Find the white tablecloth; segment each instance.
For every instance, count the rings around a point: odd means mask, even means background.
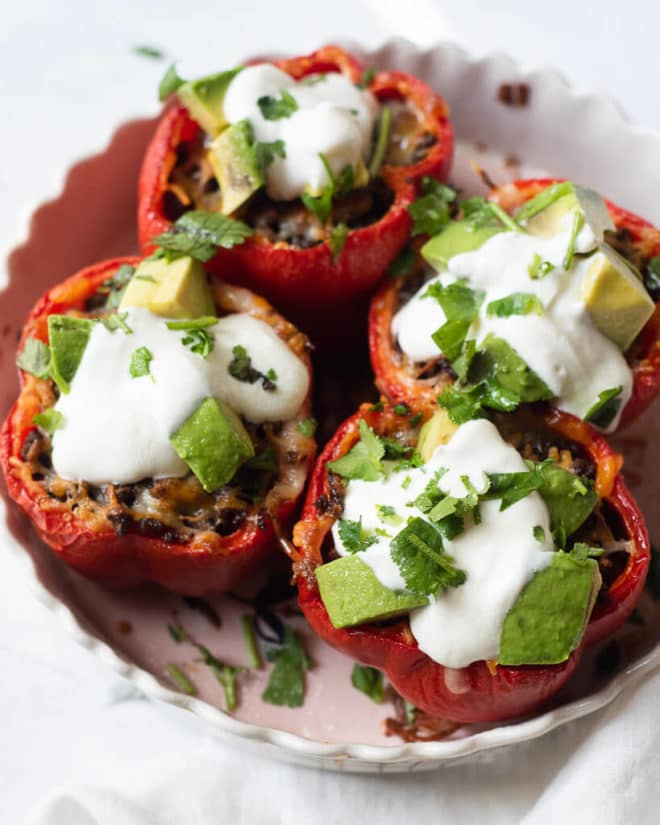
[[[202,722],[183,712],[147,701],[68,636],[62,626],[33,598],[15,560],[0,552],[0,822],[16,825],[205,825],[209,823],[399,823],[407,818],[420,822],[475,823],[655,824],[659,821],[660,723],[657,707],[660,674],[627,692],[606,710],[526,745],[490,755],[486,760],[419,775],[350,776],[296,768],[243,753],[211,736]],[[246,54],[277,50],[301,53],[343,35],[374,46],[393,33],[424,45],[453,38],[477,54],[506,50],[529,68],[555,64],[579,87],[609,89],[640,126],[660,127],[657,99],[657,35],[660,13],[647,2],[514,2],[480,3],[475,0],[337,0],[325,5],[299,2],[206,4],[197,0],[117,0],[113,2],[27,0],[3,4],[0,28],[0,158],[0,252],[3,256],[24,235],[26,217],[37,202],[56,193],[70,161],[102,147],[120,120],[157,111],[153,94],[164,65],[133,54],[134,45],[157,45],[179,59],[183,75],[233,63]]]

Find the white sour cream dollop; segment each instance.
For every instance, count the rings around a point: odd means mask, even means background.
[[[466,529],[453,540],[444,542],[447,553],[454,558],[456,566],[467,573],[466,581],[460,586],[442,591],[427,605],[410,613],[411,630],[421,650],[436,662],[451,668],[461,668],[475,661],[498,658],[500,638],[505,617],[525,585],[535,573],[550,563],[553,553],[548,509],[540,495],[534,492],[500,512],[500,499],[480,503],[481,523],[476,525],[466,518]],[[502,439],[496,427],[484,418],[461,425],[448,444],[437,447],[429,462],[418,468],[397,471],[376,482],[353,480],[348,483],[344,503],[343,519],[362,521],[363,530],[372,535],[377,528],[394,536],[404,527],[408,518],[422,515],[412,503],[441,467],[449,470],[440,480],[440,489],[459,498],[467,494],[460,476],[467,476],[477,490],[484,490],[486,473],[526,472],[527,468],[517,450]],[[405,583],[390,553],[390,538],[376,534],[377,542],[360,554],[382,584],[394,590],[405,590]],[[340,555],[347,555],[336,522],[333,528],[334,545]],[[401,521],[393,527],[392,516],[383,517],[377,505],[390,505]],[[540,542],[533,534],[536,526],[542,527],[545,538]]]
[[[283,141],[286,158],[277,157],[267,170],[267,192],[274,200],[292,200],[307,191],[315,195],[328,186],[330,181],[319,153],[325,154],[334,175],[339,175],[347,165],[355,170],[369,159],[374,124],[379,108],[375,98],[369,91],[357,88],[349,79],[338,73],[329,73],[310,82],[297,82],[287,74],[270,63],[244,68],[228,85],[223,104],[223,111],[230,124],[246,119],[251,123],[256,139],[261,142]],[[299,108],[289,116],[270,121],[264,117],[258,103],[259,98],[268,97],[280,100],[283,89],[294,98]]]
[[[68,394],[61,395],[54,408],[64,416],[64,427],[56,431],[53,438],[53,467],[61,478],[99,483],[133,483],[145,478],[182,477],[189,470],[171,446],[169,438],[205,397],[214,396],[224,401],[241,416],[253,422],[288,420],[297,414],[307,393],[310,380],[306,367],[267,324],[246,314],[228,315],[206,330],[214,337],[214,348],[206,360],[181,343],[186,332],[167,329],[166,319],[140,308],[129,308],[125,320],[132,333],[128,335],[119,329],[111,333],[100,323],[95,324]],[[265,391],[260,380],[252,384],[234,379],[227,370],[236,345],[244,346],[254,367],[264,373],[272,369],[277,373],[276,390]],[[135,378],[130,375],[131,356],[139,347],[146,347],[152,355],[149,375]]]
[[[542,238],[525,233],[506,231],[493,236],[477,250],[456,255],[449,260],[447,270],[423,286],[395,316],[392,323],[392,332],[404,353],[414,362],[438,358],[438,348],[431,336],[446,320],[442,309],[435,299],[425,296],[430,282],[447,284],[465,277],[470,287],[485,291],[485,296],[478,316],[469,333],[479,343],[490,333],[507,341],[556,396],[557,407],[583,418],[604,390],[622,387],[619,411],[607,431],[616,429],[620,414],[632,394],[632,372],[618,347],[593,324],[585,305],[581,289],[591,259],[575,257],[568,272],[561,266],[568,247],[570,231],[569,227],[554,237]],[[486,308],[489,302],[516,292],[534,293],[543,304],[543,314],[514,315],[504,318],[487,316]],[[555,269],[540,279],[531,279],[528,268],[536,254],[553,264]],[[586,225],[577,237],[576,252],[589,252],[596,248],[596,238]]]

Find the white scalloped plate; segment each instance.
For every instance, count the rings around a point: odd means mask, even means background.
[[[232,716],[222,711],[222,693],[206,669],[167,636],[166,626],[175,610],[198,639],[233,664],[245,662],[238,618],[247,608],[227,597],[212,600],[224,619],[219,630],[173,595],[148,587],[120,593],[107,591],[68,570],[36,539],[26,520],[4,500],[0,525],[1,540],[21,559],[41,601],[66,622],[74,636],[149,696],[186,709],[207,720],[211,729],[281,758],[309,766],[356,771],[406,771],[425,769],[530,739],[606,705],[626,687],[660,666],[657,608],[649,599],[641,606],[647,629],[629,623],[617,635],[617,646],[589,652],[574,679],[546,712],[519,722],[497,726],[464,726],[442,742],[404,744],[384,735],[382,721],[393,712],[390,704],[375,705],[350,686],[351,662],[314,637],[297,616],[287,619],[301,629],[316,666],[308,675],[305,707],[299,709],[275,708],[259,700],[268,672],[252,671],[241,681],[241,702]],[[660,224],[660,204],[654,195],[660,187],[660,135],[631,128],[611,99],[573,92],[556,72],[542,71],[524,75],[510,58],[498,55],[476,62],[457,46],[443,44],[422,53],[409,43],[397,39],[368,54],[350,42],[346,47],[363,56],[367,64],[404,69],[422,77],[448,99],[459,144],[452,179],[468,192],[483,190],[469,163],[476,160],[498,182],[528,175],[547,173],[570,177],[594,186],[619,203]],[[9,283],[0,294],[0,410],[3,416],[15,397],[14,344],[23,318],[42,291],[93,260],[135,251],[135,184],[142,155],[156,121],[143,119],[121,126],[106,149],[72,167],[59,196],[34,211],[26,240],[8,259]],[[631,486],[651,519],[651,535],[660,539],[660,517],[652,471],[660,464],[657,411],[652,411],[617,443],[627,457]],[[199,698],[190,698],[164,686],[163,669],[168,660],[185,665],[199,689]],[[512,108],[498,101],[499,84],[525,82],[531,90],[529,106]]]

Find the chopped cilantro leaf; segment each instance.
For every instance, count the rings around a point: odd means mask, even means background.
[[[333,258],[333,262],[336,263],[341,255],[343,250],[349,233],[349,229],[347,225],[343,223],[338,223],[331,231],[329,237],[329,245]]]
[[[388,269],[388,275],[393,278],[398,277],[404,277],[412,272],[417,261],[417,255],[414,249],[410,246],[406,246],[403,250],[394,260],[390,265]]]
[[[421,412],[414,415],[410,418],[409,424],[413,428],[417,427],[421,422],[423,418],[423,414]]]
[[[167,70],[159,84],[158,95],[160,102],[164,101],[172,94],[177,91],[180,86],[185,82],[183,80],[176,71],[176,65],[174,62]]]
[[[195,686],[179,666],[173,663],[169,663],[165,668],[166,673],[179,690],[188,695],[194,696],[197,692]]]
[[[168,632],[170,636],[176,643],[180,643],[187,640],[188,638],[187,634],[184,628],[179,624],[175,624],[169,623],[167,626]]]
[[[382,400],[379,400],[379,401],[375,403],[370,407],[370,411],[373,412],[382,412],[384,409],[384,404]]]
[[[562,263],[563,268],[567,271],[571,268],[575,252],[575,247],[578,235],[584,224],[584,216],[582,212],[576,210],[574,214],[572,227],[569,239],[569,244]]]
[[[592,405],[584,416],[584,420],[590,422],[603,429],[608,428],[615,418],[621,405],[622,386],[618,386],[601,392],[596,402]]]
[[[538,315],[543,315],[543,305],[538,297],[534,293],[516,292],[502,298],[489,302],[486,308],[486,312],[489,317],[509,317],[513,315],[527,315],[533,312]]]
[[[113,333],[118,330],[120,330],[126,334],[132,334],[133,330],[128,325],[125,320],[128,315],[127,311],[120,313],[113,313],[106,317],[99,319],[101,322],[109,332]]]
[[[332,207],[333,188],[329,185],[317,197],[304,192],[301,195],[301,199],[306,208],[315,215],[321,224],[326,224],[330,215]]]
[[[401,416],[407,416],[410,411],[406,404],[398,403],[393,406],[392,409],[395,414]]]
[[[284,141],[280,140],[269,142],[263,142],[255,141],[253,147],[255,155],[256,161],[264,171],[275,161],[276,157],[286,158],[286,154]]]
[[[41,340],[30,337],[26,339],[23,349],[17,358],[17,366],[21,369],[39,378],[44,379],[48,377],[50,373],[50,364],[51,356],[49,346]]]
[[[596,558],[601,556],[604,552],[603,548],[591,546],[583,542],[576,542],[569,552],[570,556],[577,561],[584,561],[589,558]]]
[[[129,370],[130,374],[133,378],[137,378],[146,376],[150,376],[153,382],[155,380],[150,372],[150,367],[153,356],[152,352],[145,346],[141,346],[132,353]]]
[[[647,290],[654,295],[660,291],[660,256],[654,256],[648,262],[644,274],[644,283]]]
[[[317,421],[313,418],[305,418],[298,422],[297,427],[298,432],[304,436],[308,438],[313,437],[317,427]]]
[[[326,464],[330,470],[347,479],[361,479],[369,481],[376,481],[382,474],[383,470],[381,460],[385,454],[385,447],[382,441],[364,420],[360,420],[359,425],[360,440],[343,456]]]
[[[458,359],[462,352],[464,343],[471,325],[471,321],[457,320],[448,320],[431,335],[432,339],[446,358],[452,362]]]
[[[230,712],[234,710],[236,706],[237,693],[236,688],[237,677],[242,669],[224,663],[219,660],[203,645],[198,643],[193,643],[202,656],[203,663],[207,665],[216,679],[221,685],[224,691],[226,708]]]
[[[280,649],[268,652],[269,661],[274,661],[275,665],[266,688],[262,695],[263,701],[276,705],[283,705],[291,707],[297,707],[302,706],[304,699],[304,674],[312,665],[312,661],[306,652],[299,636],[291,627],[285,625],[284,632],[284,644]]]
[[[272,121],[290,117],[299,108],[296,100],[286,89],[280,89],[280,99],[269,96],[263,96],[257,99],[257,104],[263,117],[267,120]]]
[[[347,519],[339,519],[338,524],[338,528],[339,536],[345,549],[351,553],[362,552],[375,543],[376,539],[372,536],[367,536],[363,530],[361,517],[359,521],[354,521]]]
[[[423,297],[430,297],[436,300],[442,308],[447,320],[460,320],[472,322],[476,317],[484,297],[484,293],[470,288],[462,281],[457,282],[444,286],[439,282],[431,283]]]
[[[407,207],[413,221],[413,237],[423,234],[428,235],[436,235],[446,226],[450,219],[450,204],[456,199],[456,191],[450,187],[429,177],[423,177],[422,182],[422,195]]]
[[[371,66],[363,72],[361,80],[359,84],[357,84],[359,88],[367,88],[373,81],[376,72],[375,67]]]
[[[489,499],[501,499],[500,511],[505,510],[541,487],[543,483],[541,476],[534,471],[521,472],[489,474],[490,487],[485,497]]]
[[[191,331],[183,337],[181,342],[184,346],[189,347],[191,351],[199,355],[206,360],[214,347],[215,343],[215,339],[204,329],[191,330]]]
[[[252,366],[251,358],[245,348],[241,345],[237,345],[232,348],[233,357],[227,368],[230,375],[237,380],[246,383],[253,384],[261,380],[263,390],[271,392],[276,390],[276,375],[271,369],[266,375]],[[270,373],[274,374],[275,378],[271,377]]]
[[[34,415],[33,422],[44,430],[48,435],[52,437],[56,430],[63,428],[65,424],[65,419],[62,413],[57,410],[53,407],[49,407],[42,412]]]
[[[127,264],[122,264],[117,270],[111,278],[104,280],[96,292],[108,295],[105,304],[105,310],[113,310],[118,308],[122,299],[127,285],[135,271],[135,267]]]
[[[247,652],[249,667],[259,670],[262,666],[262,661],[256,636],[253,617],[247,614],[242,616],[241,621],[242,632]]]
[[[364,693],[376,703],[382,703],[384,699],[384,687],[383,676],[381,672],[374,668],[357,664],[353,668],[351,675],[351,684],[358,690]]]
[[[375,178],[383,162],[386,153],[391,121],[391,111],[386,105],[381,111],[378,135],[374,152],[369,167],[369,174],[371,178]]]
[[[465,572],[455,567],[453,558],[445,553],[441,535],[431,523],[417,517],[410,520],[407,526],[391,540],[391,557],[398,566],[407,588],[412,592],[430,596],[435,594],[442,588],[457,587],[463,584],[467,578]]]
[[[528,273],[531,279],[535,280],[543,278],[555,269],[554,265],[549,261],[544,261],[538,253],[535,253],[530,264],[528,266]]]
[[[139,45],[134,47],[133,51],[137,55],[149,58],[151,59],[160,60],[164,58],[164,53],[159,49],[151,46],[145,45]]]
[[[541,543],[545,542],[545,532],[544,528],[540,525],[535,525],[533,529],[533,535],[536,540]]]
[[[395,508],[389,505],[376,505],[376,510],[381,520],[393,526],[397,526],[403,522],[403,518],[397,514]]]
[[[458,425],[483,416],[482,402],[483,398],[483,389],[480,385],[465,389],[459,389],[453,386],[446,386],[437,398],[437,402],[440,407],[447,410],[451,421]]]
[[[183,214],[173,225],[171,229],[155,237],[152,242],[161,249],[161,254],[170,259],[188,255],[202,262],[208,261],[215,253],[217,247],[228,249],[240,244],[253,234],[253,230],[242,222],[227,216],[202,210],[193,210]]]

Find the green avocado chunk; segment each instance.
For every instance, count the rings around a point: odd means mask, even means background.
[[[88,342],[94,322],[89,319],[63,315],[50,315],[48,319],[48,330],[51,355],[50,367],[52,376],[62,393],[68,394],[71,382],[78,368]]]
[[[452,221],[438,234],[425,243],[421,251],[423,257],[434,269],[439,270],[446,268],[449,259],[459,254],[475,250],[479,248],[494,235],[502,231],[502,227],[493,226],[473,227],[466,221]]]
[[[246,120],[241,120],[223,131],[211,144],[209,148],[208,158],[220,187],[222,195],[222,214],[230,215],[237,209],[256,191],[264,185],[265,179],[262,166],[257,156],[251,124]]]
[[[552,237],[571,228],[576,211],[582,213],[585,225],[590,227],[597,241],[602,242],[606,230],[615,229],[613,222],[603,198],[594,190],[582,187],[570,182],[564,182],[553,185],[542,191],[523,206],[516,215],[517,220],[524,223],[526,229],[530,234],[546,238]]]
[[[601,245],[597,252],[590,259],[591,263],[582,283],[582,294],[586,308],[593,322],[603,334],[611,340],[625,353],[654,312],[656,306],[645,288],[640,273],[613,249],[605,245]]]
[[[255,452],[252,442],[238,415],[225,404],[212,396],[204,399],[190,416],[185,420],[171,437],[170,441],[176,452],[188,465],[200,482],[206,492],[212,493],[229,482],[243,463],[254,456]]]
[[[422,459],[425,463],[429,461],[437,447],[448,443],[458,428],[458,425],[451,421],[447,412],[445,409],[438,409],[429,420],[424,423],[420,430],[417,446],[417,450]]]
[[[536,573],[521,593],[505,618],[500,641],[499,665],[531,665],[556,664],[565,661],[580,643],[600,586],[601,580],[597,563],[592,559],[577,560],[562,552],[555,552],[549,566]]]
[[[356,555],[349,555],[332,561],[317,568],[316,573],[320,594],[334,628],[341,628],[392,617],[426,605],[428,601],[427,597],[405,592],[393,591],[381,584],[370,567]]]
[[[145,307],[155,314],[169,318],[194,318],[216,316],[216,311],[205,271],[201,263],[188,256],[183,256],[170,261],[163,259],[146,259],[139,264],[126,288],[120,304],[120,309],[131,307]]]
[[[238,68],[203,77],[195,80],[184,83],[176,90],[179,98],[192,117],[209,136],[215,137],[228,125],[223,109],[224,98],[229,85],[236,75],[241,71],[243,67]]]

